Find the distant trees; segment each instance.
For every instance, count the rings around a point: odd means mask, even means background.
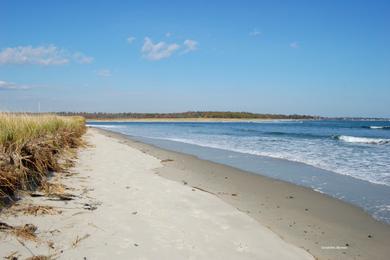
[[[235,119],[320,119],[316,116],[303,115],[299,115],[293,114],[294,115],[272,114],[263,114],[244,112],[233,112],[229,111],[225,112],[213,111],[188,111],[190,112],[174,113],[111,113],[97,112],[93,113],[79,112],[59,112],[55,114],[66,116],[82,116],[88,119],[154,119],[175,118],[179,119],[188,118],[208,118]]]

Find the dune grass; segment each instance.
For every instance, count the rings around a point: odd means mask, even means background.
[[[69,164],[69,153],[82,144],[81,136],[85,133],[85,120],[81,117],[64,117],[52,115],[28,115],[0,113],[0,201],[12,200],[15,196],[18,190],[30,190],[39,186],[47,177],[50,172],[64,170]]]

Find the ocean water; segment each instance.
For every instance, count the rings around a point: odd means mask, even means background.
[[[122,133],[165,148],[196,155],[201,158],[215,161],[308,187],[354,204],[363,208],[378,219],[390,223],[390,121],[378,121],[318,120],[316,121],[264,121],[216,123],[185,122],[175,123],[171,122],[161,123],[153,122],[149,123],[133,122],[107,122],[88,123],[91,125]]]

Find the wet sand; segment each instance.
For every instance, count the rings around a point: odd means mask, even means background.
[[[164,166],[155,170],[161,176],[198,190],[215,196],[233,206],[276,233],[284,240],[297,246],[305,249],[319,259],[387,259],[390,254],[390,226],[374,219],[360,208],[303,187],[265,177],[231,167],[196,158],[192,156],[165,150],[151,145],[132,140],[128,136],[99,129],[100,133],[119,139],[123,143],[142,151],[161,160]]]

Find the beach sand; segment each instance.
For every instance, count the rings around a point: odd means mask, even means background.
[[[76,166],[67,174],[55,174],[51,181],[62,185],[65,200],[54,197],[34,197],[26,196],[11,207],[2,211],[0,217],[0,222],[15,226],[33,225],[29,236],[18,233],[13,229],[5,229],[4,224],[0,225],[0,249],[1,257],[13,256],[21,259],[41,255],[55,257],[62,259],[261,259],[314,259],[307,251],[283,239],[255,218],[246,212],[247,208],[238,208],[232,201],[241,200],[243,195],[232,183],[240,183],[238,171],[232,168],[220,168],[221,172],[206,173],[217,169],[221,166],[183,155],[168,152],[128,140],[120,136],[94,129],[89,129],[85,137],[90,146],[80,151]],[[222,187],[228,183],[223,190],[224,194],[217,193],[212,183],[217,183],[217,174],[231,178],[220,180]],[[210,187],[200,181],[207,176],[210,182]],[[43,206],[40,211],[25,210],[37,206]],[[199,167],[199,177],[192,171]],[[256,193],[252,199],[257,200]],[[230,199],[220,199],[226,196]]]
[[[305,249],[319,259],[388,259],[390,252],[390,226],[374,219],[360,208],[304,187],[273,179],[212,162],[201,160],[193,156],[169,151],[136,141],[130,139],[126,136],[121,134],[99,129],[98,131],[104,135],[117,138],[123,143],[149,154],[162,161],[164,166],[156,169],[158,175],[175,181],[210,193],[231,205],[273,231],[286,241]]]

